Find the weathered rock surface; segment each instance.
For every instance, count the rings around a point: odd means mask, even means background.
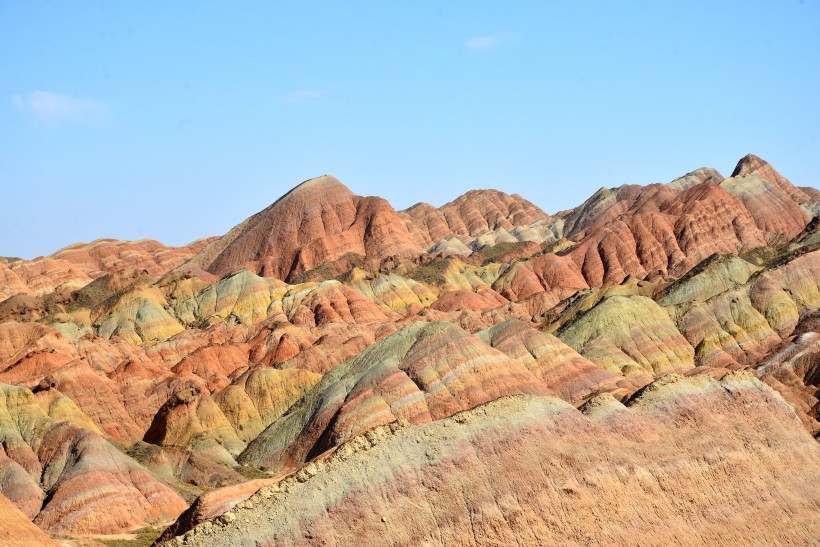
[[[704,167],[666,184],[604,188],[576,209],[549,216],[521,197],[490,190],[470,192],[439,209],[422,203],[398,214],[383,199],[358,197],[330,176],[307,181],[224,236],[173,249],[152,241],[82,243],[34,260],[0,258],[0,382],[10,385],[0,417],[0,491],[27,516],[51,530],[74,534],[161,524],[206,489],[217,488],[194,504],[173,530],[180,534],[192,526],[235,521],[263,499],[278,497],[278,478],[247,482],[246,477],[270,477],[259,468],[296,475],[284,481],[307,485],[339,447],[371,445],[400,428],[431,432],[432,439],[454,425],[448,417],[510,395],[557,396],[583,409],[590,421],[573,422],[582,446],[600,446],[614,457],[603,460],[582,447],[590,468],[557,477],[569,484],[557,506],[601,496],[603,505],[575,516],[518,511],[509,500],[530,500],[531,491],[495,463],[475,465],[470,455],[491,462],[518,457],[513,445],[523,450],[522,476],[531,464],[529,438],[557,453],[542,461],[576,461],[562,425],[549,430],[508,427],[510,437],[492,432],[492,451],[476,437],[433,445],[473,473],[429,474],[427,454],[400,477],[442,477],[440,490],[459,502],[409,520],[422,528],[391,529],[390,513],[376,524],[396,542],[505,541],[518,522],[555,542],[643,542],[637,521],[681,524],[684,513],[703,525],[702,543],[736,536],[732,523],[722,533],[713,526],[720,505],[735,503],[724,514],[802,514],[787,501],[777,508],[754,488],[793,486],[773,479],[772,462],[783,455],[790,475],[811,479],[817,465],[797,459],[780,437],[753,454],[756,463],[743,463],[739,442],[757,436],[755,410],[710,403],[712,392],[754,404],[771,419],[784,404],[745,395],[732,371],[749,368],[784,397],[811,435],[820,434],[816,335],[820,330],[820,222],[820,190],[794,186],[761,159],[747,155],[728,179]],[[297,507],[367,507],[383,498],[425,506],[442,501],[418,490],[418,484],[390,481],[371,493],[338,500],[324,490]],[[308,512],[293,514],[284,537],[320,542],[337,526],[332,517],[320,525]],[[674,466],[670,445],[698,449],[717,470]],[[715,487],[723,504],[699,498],[686,484],[711,484],[728,476],[728,484]],[[630,520],[607,498],[636,500],[640,518]],[[756,485],[741,496],[736,487],[748,466],[756,466],[749,480]],[[673,390],[657,380],[673,371],[688,377]],[[812,529],[800,523],[789,533],[773,527],[785,543]],[[603,535],[591,522],[614,514],[617,525]],[[582,482],[599,472],[609,478],[603,491]],[[339,525],[344,538],[368,520],[354,515],[352,524]],[[676,402],[696,398],[710,415]],[[633,469],[642,490],[626,479],[623,469]],[[754,544],[755,527],[736,537]],[[579,416],[554,400],[562,415]],[[709,444],[725,432],[728,445]],[[792,489],[781,497],[799,499]],[[472,515],[470,532],[461,526]]]
[[[564,342],[604,368],[613,372],[620,372],[626,375],[646,373],[652,374],[683,370],[694,367],[694,350],[687,340],[679,332],[667,313],[651,299],[641,296],[612,296],[602,300],[575,321],[562,327],[557,334]],[[594,351],[601,348],[601,343],[612,347],[612,357]],[[620,359],[625,355],[629,360],[624,364]]]
[[[249,480],[239,484],[213,489],[199,496],[181,516],[164,532],[162,537],[169,538],[183,533],[202,523],[226,513],[255,494],[264,487],[275,485],[281,480],[281,476],[275,478]]]
[[[314,456],[371,428],[398,420],[416,424],[437,420],[505,395],[516,394],[545,394],[550,392],[542,382],[524,366],[448,322],[412,323],[330,371],[285,415],[260,434],[238,458],[241,463],[277,471],[297,466]]]
[[[612,392],[622,396],[630,393],[636,389],[624,377],[612,373],[586,359],[553,335],[533,329],[519,320],[509,320],[477,333],[477,336],[495,348],[523,364],[551,390],[565,400],[573,404],[584,401],[595,393]]]
[[[51,547],[61,545],[53,540],[39,528],[30,521],[19,509],[0,493],[0,521],[2,525],[0,529],[0,543],[10,547],[28,547],[33,545]]]
[[[779,263],[764,271],[752,274],[757,269],[738,258],[714,261],[673,285],[660,299],[661,303],[675,304],[671,314],[676,318],[677,328],[695,349],[695,359],[698,365],[737,368],[751,365],[759,361],[793,332],[799,320],[820,308],[820,251],[794,253],[780,259]],[[681,298],[691,294],[691,298]]]
[[[820,478],[820,447],[802,427],[789,406],[763,384],[745,376],[729,375],[719,382],[704,376],[688,379],[671,377],[651,385],[626,406],[605,395],[584,406],[585,415],[557,399],[522,396],[501,399],[442,421],[411,428],[381,428],[342,446],[336,453],[272,487],[268,487],[213,522],[202,523],[184,536],[186,544],[283,545],[336,543],[443,544],[638,543],[811,543],[820,533],[820,494],[814,486]]]
[[[795,338],[755,368],[755,372],[761,379],[781,393],[787,401],[793,405],[806,426],[815,437],[820,436],[820,332],[805,332]]]
[[[27,288],[26,293],[36,295],[43,295],[52,293],[58,290],[67,291],[78,289],[90,282],[93,279],[76,265],[68,261],[46,257],[41,257],[31,261],[21,260],[10,263],[8,267],[18,278],[24,282]],[[10,292],[7,288],[6,292]]]
[[[113,534],[143,526],[162,523],[179,515],[186,507],[184,500],[157,480],[145,469],[94,432],[67,421],[56,421],[43,412],[36,396],[25,388],[0,384],[0,434],[3,450],[0,454],[1,493],[14,502],[39,526],[49,531],[79,534]]]
[[[739,197],[755,219],[757,226],[771,238],[775,238],[779,235],[794,237],[803,229],[811,217],[800,206],[809,204],[812,200],[807,193],[793,185],[759,157],[750,154],[740,160],[730,178],[721,182],[720,186]]]
[[[390,310],[401,313],[406,311],[409,306],[413,305],[426,307],[436,300],[436,291],[424,284],[411,279],[390,273],[380,274],[371,274],[359,269],[353,269],[343,281],[370,300],[379,304]]]
[[[444,293],[431,305],[431,309],[442,311],[455,311],[465,309],[478,311],[495,308],[509,303],[509,301],[492,289],[479,292],[475,292],[467,290],[457,290]]]
[[[318,374],[299,369],[289,368],[280,370],[263,367],[255,367],[245,372],[224,388],[209,395],[201,394],[198,389],[190,388],[176,392],[158,411],[143,438],[145,442],[165,447],[185,448],[207,456],[213,461],[231,466],[236,466],[235,458],[246,448],[248,442],[252,440],[268,426],[279,418],[307,391],[322,377]]]
[[[544,240],[544,235],[537,233],[537,228],[529,228],[535,231],[529,234],[524,232],[525,228],[537,223],[544,223],[551,218],[539,208],[517,194],[510,195],[494,190],[472,190],[437,209],[428,203],[419,203],[400,213],[407,222],[411,233],[427,248],[442,241],[452,239],[461,243],[469,255],[471,243],[481,236],[490,236],[476,243],[476,248],[505,241],[510,242]]]
[[[668,183],[667,186],[677,190],[685,190],[698,184],[711,182],[715,184],[719,184],[725,179],[718,171],[712,168],[703,167],[691,172]]]
[[[241,268],[246,268],[263,275],[285,280],[350,252],[373,258],[384,258],[392,256],[411,256],[419,253],[419,249],[396,211],[382,198],[357,196],[334,178],[326,175],[302,183],[266,209],[249,218],[196,255],[186,267],[197,267],[219,275],[223,275]]]
[[[197,241],[182,247],[168,247],[154,240],[126,241],[102,239],[89,243],[78,243],[62,249],[47,257],[39,257],[33,260],[16,260],[0,263],[0,300],[19,294],[44,295],[60,290],[67,292],[81,288],[91,281],[107,274],[128,270],[142,270],[155,277],[160,277],[189,259],[208,244],[213,238]]]
[[[18,294],[32,294],[31,290],[22,278],[18,274],[8,267],[6,263],[0,262],[0,301]]]
[[[151,276],[160,277],[192,257],[216,238],[208,238],[198,240],[182,247],[170,247],[150,239],[135,241],[124,241],[109,239],[100,239],[90,243],[77,243],[56,252],[50,257],[75,264],[86,274],[95,279],[107,274],[125,270],[144,270]]]

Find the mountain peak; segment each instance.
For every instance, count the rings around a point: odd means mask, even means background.
[[[749,154],[739,161],[730,178],[721,183],[722,187],[739,198],[750,212],[759,228],[768,234],[784,234],[792,238],[802,231],[811,216],[800,207],[807,206],[812,200],[808,195],[777,172],[769,163],[754,155]]]
[[[755,171],[766,168],[771,168],[770,164],[761,158],[753,154],[748,154],[740,159],[730,177],[744,176],[752,173]]]
[[[291,189],[274,202],[268,209],[278,206],[283,203],[293,202],[310,201],[317,200],[321,202],[328,199],[339,200],[348,200],[357,196],[345,185],[332,175],[325,174],[320,176],[306,180]]]
[[[328,191],[328,190],[337,191],[341,191],[353,195],[353,192],[336,178],[328,174],[324,174],[320,176],[306,180],[295,187],[283,196],[284,197],[294,193]]]
[[[290,279],[323,263],[335,260],[349,253],[381,259],[393,255],[407,256],[417,254],[418,250],[406,227],[392,207],[381,198],[358,196],[333,176],[323,175],[301,183],[263,210],[247,219],[201,252],[188,264],[221,276],[239,268],[247,268],[261,275],[285,279]]]

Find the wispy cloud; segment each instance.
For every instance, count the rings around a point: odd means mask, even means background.
[[[57,123],[74,122],[91,123],[103,121],[108,116],[109,108],[105,103],[92,99],[75,97],[71,95],[39,90],[29,92],[26,96],[12,95],[12,101],[20,110],[30,113],[39,121],[46,123]]]
[[[496,34],[471,37],[465,41],[465,45],[468,49],[475,50],[486,50],[494,48],[513,37],[509,32],[501,32]]]
[[[300,90],[289,93],[280,97],[281,102],[289,104],[306,104],[319,102],[319,101],[330,93],[331,89],[314,89],[312,90]]]

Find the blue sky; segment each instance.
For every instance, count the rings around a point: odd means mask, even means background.
[[[384,196],[399,210],[422,200],[439,206],[471,188],[493,188],[520,193],[550,213],[576,205],[601,186],[667,181],[705,164],[728,175],[739,158],[750,152],[760,155],[796,184],[818,186],[820,149],[820,1],[602,2],[204,2],[51,2],[1,0],[0,11],[0,255],[32,258],[75,242],[107,237],[126,239],[155,238],[169,244],[183,244],[200,237],[222,234],[305,179],[330,172],[359,194]]]

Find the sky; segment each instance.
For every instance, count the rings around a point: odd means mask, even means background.
[[[489,188],[518,193],[550,213],[576,206],[601,186],[666,182],[704,165],[716,168],[727,177],[744,154],[757,153],[797,185],[820,186],[820,0],[596,2],[558,1],[509,2],[347,1],[343,2],[75,1],[0,0],[0,256],[37,257],[82,240],[154,238],[172,246],[224,233],[304,180],[327,173],[337,177],[357,194],[382,196],[400,210],[422,200],[439,206],[470,189]]]

